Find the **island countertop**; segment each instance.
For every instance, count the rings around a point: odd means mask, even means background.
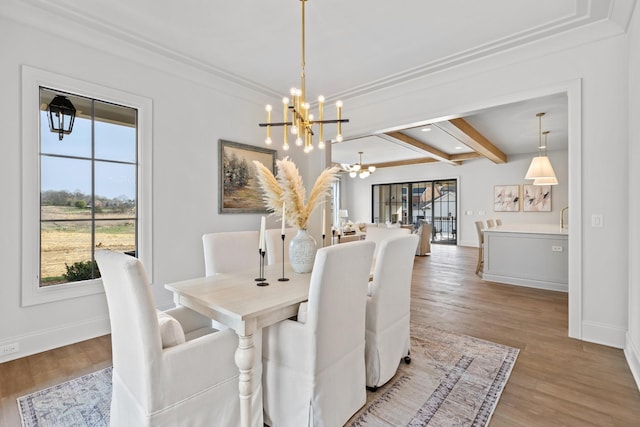
[[[567,228],[560,228],[560,226],[555,224],[504,224],[499,226],[484,229],[485,232],[515,233],[547,234],[564,235],[570,234]]]

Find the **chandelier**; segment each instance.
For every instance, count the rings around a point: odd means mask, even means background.
[[[267,127],[267,136],[264,144],[272,144],[271,127],[283,127],[283,150],[289,150],[288,136],[289,132],[294,137],[296,146],[304,146],[304,152],[308,153],[313,150],[314,125],[318,126],[318,148],[324,149],[325,145],[323,124],[337,124],[336,142],[342,142],[343,139],[341,125],[350,121],[342,118],[342,101],[335,102],[337,118],[332,120],[325,120],[323,112],[325,100],[323,96],[318,96],[318,116],[317,120],[310,112],[310,104],[306,101],[305,78],[305,4],[307,0],[300,0],[302,13],[302,46],[301,79],[300,88],[291,87],[290,94],[291,98],[286,97],[282,98],[283,110],[283,122],[271,122],[271,113],[274,108],[270,105],[266,105],[267,117],[267,123],[259,123],[259,127]]]
[[[557,179],[549,159],[546,154],[546,145],[542,144],[541,118],[546,114],[544,113],[539,113],[535,115],[539,118],[539,135],[538,156],[534,157],[525,176],[525,179],[534,179],[533,185],[553,185],[557,184]]]
[[[348,172],[350,177],[354,179],[357,175],[362,179],[367,178],[370,174],[375,172],[376,167],[372,165],[367,167],[362,165],[362,156],[363,152],[358,152],[359,156],[359,162],[355,164],[351,165],[343,164],[343,168]]]

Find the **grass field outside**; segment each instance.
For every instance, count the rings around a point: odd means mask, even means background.
[[[52,221],[41,222],[41,282],[43,286],[66,282],[62,275],[66,273],[65,263],[70,266],[77,262],[92,261],[92,250],[97,249],[109,249],[122,252],[135,250],[135,212],[113,212],[105,209],[96,214],[95,243],[91,240],[91,222],[86,220],[91,218],[91,210],[65,206],[43,206],[41,212],[41,219]]]

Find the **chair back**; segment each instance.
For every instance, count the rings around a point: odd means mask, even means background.
[[[265,232],[266,249],[267,265],[282,264],[283,254],[283,250],[282,231],[279,227],[278,229],[267,229]],[[289,245],[294,236],[297,234],[298,228],[285,228],[284,253],[284,260],[287,264],[289,261]]]
[[[394,236],[411,234],[411,230],[399,227],[393,228],[378,228],[374,227],[370,229],[368,227],[365,238],[366,241],[371,241],[375,243],[375,247],[374,252],[373,259],[377,259],[380,243],[384,240]]]
[[[477,234],[479,245],[480,246],[482,246],[484,242],[484,235],[483,231],[484,229],[484,225],[482,221],[475,221],[475,223]]]
[[[256,260],[256,264],[258,263],[259,231],[255,230],[250,231],[222,232],[204,234],[202,238],[203,242],[205,266],[205,275],[209,276],[222,273],[233,273],[246,269],[248,260]]]
[[[311,275],[309,295],[307,325],[312,328],[315,339],[311,354],[315,354],[314,374],[321,373],[325,368],[334,364],[355,349],[362,345],[363,369],[364,363],[365,320],[367,286],[374,248],[374,242],[360,241],[326,247],[318,250]]]
[[[410,312],[410,304],[411,282],[416,249],[419,239],[417,235],[391,237],[381,242],[375,267],[371,289],[370,299],[367,310],[367,329],[375,332],[390,325]]]
[[[502,225],[502,221],[501,219],[497,219],[495,220],[496,226],[500,226]]]
[[[485,222],[487,223],[487,228],[491,228],[495,227],[495,223],[493,219],[489,219]]]
[[[161,362],[162,346],[156,312],[149,280],[142,264],[138,259],[122,253],[105,250],[96,251],[95,257],[102,277],[110,316],[113,365],[115,370],[133,396],[138,396],[148,403],[144,396],[151,396],[153,388],[153,379],[159,377],[157,370],[161,369]]]

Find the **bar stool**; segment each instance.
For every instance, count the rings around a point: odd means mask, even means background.
[[[478,274],[483,270],[483,257],[484,235],[484,226],[483,221],[475,221],[475,223],[478,239],[479,244],[478,257],[476,269],[475,273]]]

